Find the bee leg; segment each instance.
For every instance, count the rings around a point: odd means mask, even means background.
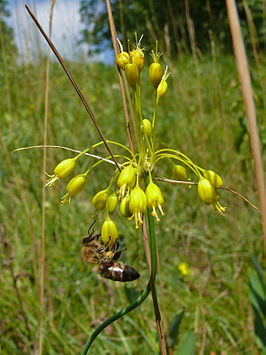
[[[93,232],[87,237],[83,238],[82,242],[83,244],[83,245],[90,242],[95,239],[99,240],[97,239],[99,238],[101,234],[100,233],[98,234],[93,234]]]
[[[112,260],[116,261],[117,260],[121,257],[122,252],[128,250],[126,249],[127,248],[123,249],[115,253],[112,259]]]
[[[112,247],[111,250],[113,253],[119,248],[119,245],[118,241],[115,241],[115,242]]]
[[[90,234],[90,231],[93,226],[96,222],[96,220],[94,220],[94,221],[90,226],[88,230],[88,234]],[[95,230],[93,230],[92,235],[94,231]]]

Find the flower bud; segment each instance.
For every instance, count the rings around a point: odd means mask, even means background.
[[[123,51],[117,55],[116,58],[116,62],[119,68],[123,70],[125,70],[125,65],[129,63],[129,54],[127,52]]]
[[[62,204],[70,203],[71,201],[71,197],[78,194],[84,187],[86,182],[86,175],[84,174],[79,174],[71,179],[67,185],[67,192],[63,197],[61,201]]]
[[[157,62],[155,62],[151,64],[149,68],[149,79],[155,88],[157,88],[161,81],[163,74],[163,70],[161,64]]]
[[[125,195],[125,193],[135,186],[136,176],[136,172],[135,168],[131,165],[130,165],[126,167],[121,171],[119,176],[117,180],[117,185],[120,189],[119,190],[119,198],[123,198]]]
[[[102,240],[104,244],[108,243],[109,241],[109,248],[113,245],[118,238],[118,234],[117,229],[115,224],[111,219],[110,217],[107,217],[102,226],[101,233]]]
[[[103,210],[105,208],[107,199],[108,199],[109,193],[108,189],[104,189],[106,190],[98,191],[100,192],[96,193],[92,200],[92,204],[97,211]]]
[[[204,178],[200,178],[200,180],[198,184],[198,193],[201,199],[205,204],[209,205],[213,203],[217,200],[215,190],[212,184],[208,179]]]
[[[148,208],[152,208],[152,215],[157,219],[155,220],[160,221],[155,208],[158,207],[162,215],[164,215],[164,213],[162,209],[162,204],[164,203],[164,199],[162,193],[160,189],[156,184],[151,181],[148,185],[146,189],[147,205]]]
[[[120,212],[122,216],[127,217],[129,217],[133,214],[130,212],[129,205],[130,199],[130,195],[128,194],[121,200],[120,205]]]
[[[112,214],[116,209],[118,204],[118,198],[116,194],[117,193],[112,193],[108,198],[106,202],[106,206],[108,213]]]
[[[125,72],[127,80],[130,86],[134,88],[139,80],[139,71],[138,66],[134,63],[127,63],[125,67]]]
[[[211,170],[205,170],[203,173],[204,177],[208,179],[212,184],[215,188],[215,189],[219,189],[223,184],[222,178],[215,172]]]
[[[145,212],[146,210],[147,204],[147,200],[145,192],[141,189],[139,185],[137,184],[130,194],[129,208],[132,215],[130,218],[131,220],[134,216],[137,230],[139,227],[143,222],[141,214]]]
[[[166,80],[162,79],[160,83],[157,88],[157,96],[160,98],[166,93],[168,85],[167,84]]]
[[[152,135],[152,126],[150,120],[146,119],[143,119],[143,130],[144,134],[148,137],[151,137]]]
[[[174,165],[173,168],[172,172],[173,172],[174,179],[181,181],[187,181],[188,179],[187,172],[185,168],[181,165]]]
[[[137,65],[139,72],[139,73],[143,70],[144,66],[144,55],[143,51],[139,48],[130,51],[130,56],[131,62]]]

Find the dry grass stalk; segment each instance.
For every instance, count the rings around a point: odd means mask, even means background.
[[[266,205],[264,183],[263,169],[261,151],[256,118],[255,106],[252,95],[252,89],[249,71],[247,58],[244,46],[243,38],[241,32],[240,24],[235,1],[233,0],[226,0],[227,9],[234,51],[241,86],[242,94],[246,112],[249,128],[250,137],[255,166],[255,171],[258,187],[259,199],[261,210],[261,218],[264,242],[264,255],[266,252]]]
[[[45,269],[45,212],[46,190],[45,186],[46,182],[46,173],[47,151],[46,147],[47,141],[47,126],[48,118],[49,96],[49,84],[50,62],[50,47],[48,47],[47,62],[46,69],[45,92],[45,103],[44,126],[43,132],[44,138],[43,161],[43,174],[42,213],[42,225],[41,234],[42,232],[41,241],[41,255],[40,259],[41,271],[40,299],[40,323],[39,346],[39,354],[42,355],[43,347],[43,327],[44,305],[44,291]],[[49,19],[49,38],[51,38],[52,32],[52,24],[53,12],[56,0],[51,0],[51,5]]]

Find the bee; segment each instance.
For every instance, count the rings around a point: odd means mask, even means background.
[[[88,232],[89,235],[82,240],[82,254],[84,262],[88,264],[97,264],[97,271],[102,277],[116,281],[124,282],[136,280],[140,275],[133,267],[129,266],[117,261],[121,256],[122,253],[125,249],[118,251],[119,245],[117,241],[109,249],[109,242],[105,244],[98,240],[102,233],[94,234],[94,229],[90,234],[90,230],[95,222],[94,222],[89,229]]]

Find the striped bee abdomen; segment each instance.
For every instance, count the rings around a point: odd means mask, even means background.
[[[110,279],[114,281],[126,282],[135,280],[140,276],[138,272],[133,268],[129,266],[119,262],[115,263],[111,263],[108,265],[104,264],[104,263],[100,264],[98,268],[99,274],[105,278]]]

